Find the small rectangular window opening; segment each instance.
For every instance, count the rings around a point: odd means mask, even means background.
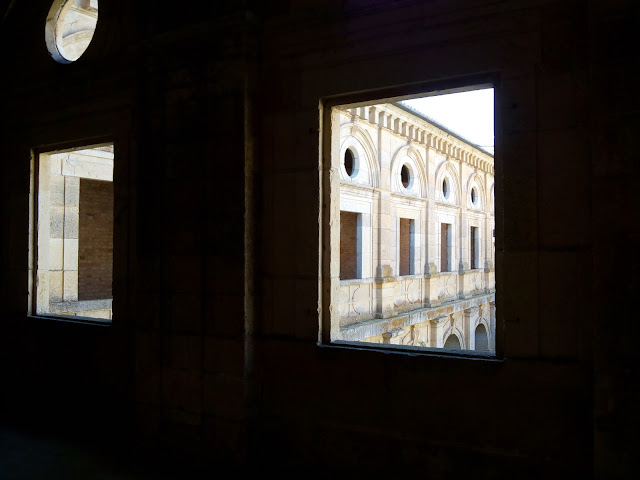
[[[324,148],[330,149],[330,174],[325,184],[331,205],[325,218],[328,231],[324,238],[330,243],[327,277],[322,282],[330,282],[328,313],[323,322],[323,338],[331,342],[368,344],[388,348],[400,346],[428,349],[467,350],[495,354],[495,308],[494,233],[495,223],[493,203],[494,179],[493,87],[486,85],[469,87],[345,103],[332,102],[326,112]]]
[[[399,276],[413,275],[413,263],[414,257],[413,248],[412,233],[414,229],[414,222],[412,219],[400,218],[399,227],[399,249],[400,247],[399,256]]]
[[[35,251],[31,258],[31,273],[29,314],[107,321],[112,320],[112,306],[114,195],[113,183],[114,145],[110,143],[65,150],[39,153],[35,159],[32,193],[34,204],[31,227]]]
[[[361,221],[360,219],[361,215],[356,212],[340,211],[340,279],[344,280],[360,278],[358,260],[361,249],[359,242],[358,226]]]
[[[440,242],[440,253],[441,261],[440,272],[449,272],[451,269],[450,261],[451,243],[451,224],[441,223]]]
[[[470,229],[470,267],[473,269],[479,269],[478,252],[478,239],[477,232],[478,228],[471,226]]]

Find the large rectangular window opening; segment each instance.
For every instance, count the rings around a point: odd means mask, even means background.
[[[490,84],[381,99],[358,99],[351,103],[330,102],[325,114],[323,148],[330,150],[330,165],[325,187],[330,201],[323,226],[329,231],[323,238],[331,244],[325,267],[329,275],[323,278],[330,299],[323,325],[323,338],[331,342],[361,343],[389,348],[397,346],[431,349],[468,350],[493,354],[495,350],[495,317],[494,220],[493,89]]]
[[[113,144],[100,144],[73,149],[39,153],[35,159],[32,194],[34,205],[31,225],[35,251],[31,258],[32,277],[29,310],[31,314],[91,319],[105,321],[112,320],[113,237],[114,199],[113,181],[114,153]]]

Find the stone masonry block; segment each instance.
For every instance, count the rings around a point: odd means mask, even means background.
[[[240,294],[234,295],[208,295],[204,298],[206,303],[205,310],[205,330],[207,334],[217,334],[235,338],[244,332],[244,299]]]
[[[172,330],[177,331],[195,333],[200,333],[202,326],[202,300],[200,295],[194,294],[176,294],[171,295],[170,302],[170,324]]]
[[[77,239],[79,235],[79,211],[78,207],[66,207],[64,215],[64,239]]]
[[[164,357],[168,360],[168,364],[171,368],[186,369],[199,369],[202,363],[202,337],[198,335],[190,335],[174,334],[170,336],[165,344],[166,351]]]
[[[245,416],[244,401],[244,382],[242,377],[234,376],[226,374],[204,374],[204,391],[203,408],[205,413],[214,414],[223,418],[240,420]]]
[[[64,270],[78,270],[78,250],[79,242],[77,238],[73,239],[66,238],[63,240],[64,248]]]
[[[65,179],[64,200],[65,206],[70,207],[78,207],[80,198],[80,178],[76,177],[70,177],[66,176]]]
[[[590,284],[588,280],[591,259],[573,251],[567,252],[540,252],[540,272],[544,279],[540,284],[540,334],[541,354],[546,357],[553,357],[574,358],[578,357],[591,333],[591,323],[586,319],[591,313],[584,301],[590,293]]]
[[[243,375],[245,364],[245,343],[243,338],[234,339],[222,338],[207,336],[204,340],[204,365],[205,371],[215,373],[221,373],[233,376],[239,377]]]
[[[296,338],[312,341],[317,341],[319,333],[318,290],[316,287],[318,281],[316,275],[309,278],[297,278],[295,282],[295,291],[294,295],[295,303],[295,329]]]
[[[538,72],[536,81],[537,89],[537,107],[539,128],[546,131],[551,129],[576,127],[585,123],[587,118],[588,94],[586,74],[580,72],[572,71],[568,72],[552,73]]]
[[[65,179],[62,175],[51,174],[49,181],[50,199],[51,206],[52,205],[60,206],[64,205],[64,201],[65,191],[64,187]]]
[[[177,408],[193,413],[200,413],[202,410],[202,376],[201,372],[193,370],[184,370],[167,368],[162,371],[162,396],[166,406],[170,408]]]
[[[503,134],[509,134],[535,131],[536,124],[535,85],[533,74],[504,79],[499,90],[499,104]]]
[[[536,174],[537,162],[535,155],[536,147],[536,134],[514,134],[504,136],[504,161],[503,170],[504,184],[502,201],[505,218],[515,219],[505,225],[504,238],[504,249],[528,249],[537,245],[537,203],[538,199]]]
[[[63,270],[63,245],[64,241],[60,238],[49,238],[49,270]]]
[[[274,316],[273,327],[273,334],[294,335],[296,328],[295,324],[296,320],[294,313],[295,309],[295,305],[293,301],[295,289],[295,279],[282,277],[280,278],[274,278],[273,282],[274,286],[273,311]]]
[[[64,177],[61,175],[62,169],[62,154],[54,154],[49,156],[48,163],[49,161],[49,169],[51,176],[55,175],[62,178]]]
[[[62,301],[63,297],[63,271],[50,271],[49,274],[49,302],[58,302]],[[40,304],[40,297],[39,302]]]
[[[575,128],[564,130],[543,132],[539,134],[540,143],[539,166],[540,173],[539,188],[539,238],[543,246],[563,247],[580,245],[588,241],[591,210],[589,202],[591,166],[587,129]],[[559,163],[565,167],[558,169]]]
[[[496,255],[498,262],[502,261],[503,269],[503,280],[495,289],[504,289],[497,294],[504,299],[501,305],[497,305],[496,316],[498,330],[504,324],[504,351],[506,356],[515,357],[534,357],[538,355],[539,321],[538,263],[538,256],[536,252],[501,253],[497,251]]]
[[[78,300],[78,274],[77,270],[73,271],[64,271],[63,274],[63,301],[69,301]]]
[[[64,207],[60,206],[52,206],[50,210],[50,232],[49,234],[50,238],[57,238],[62,239],[64,235]]]

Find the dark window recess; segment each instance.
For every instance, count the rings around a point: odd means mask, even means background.
[[[449,258],[450,228],[450,224],[442,223],[441,226],[441,272],[445,272],[449,271]]]
[[[340,213],[340,280],[357,278],[357,233],[358,213],[342,211]]]
[[[401,179],[402,185],[406,188],[408,188],[410,180],[409,171],[406,165],[403,165],[401,169]]]
[[[473,270],[474,269],[478,268],[477,241],[477,227],[470,227],[470,266]]]
[[[354,171],[354,157],[353,152],[349,149],[347,149],[345,153],[344,160],[344,164],[346,172],[350,177],[353,175]]]
[[[410,219],[400,218],[400,247],[399,270],[399,276],[412,275],[411,268],[411,224],[412,220]]]

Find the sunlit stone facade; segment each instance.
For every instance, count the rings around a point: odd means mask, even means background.
[[[340,281],[338,306],[339,340],[487,351],[495,351],[494,202],[494,167],[492,155],[401,104],[386,104],[339,110],[334,115],[334,135],[339,127],[340,157],[333,162],[339,164],[340,190]]]

